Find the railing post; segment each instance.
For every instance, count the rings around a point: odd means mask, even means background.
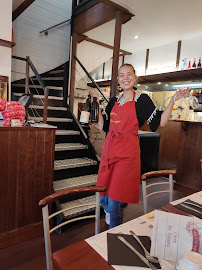
[[[47,110],[48,105],[48,101],[49,89],[48,87],[45,87],[44,94],[44,103],[43,118],[43,123],[46,124],[47,122],[47,114],[48,108]]]
[[[29,64],[28,59],[29,61],[29,56],[26,56],[26,71],[25,86],[25,93],[28,94],[29,92]]]

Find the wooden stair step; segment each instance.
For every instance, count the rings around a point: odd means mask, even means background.
[[[63,97],[49,96],[48,95],[48,99],[56,100],[60,100],[63,101]],[[44,95],[33,95],[34,98],[44,99]],[[12,93],[16,96],[17,96],[21,97],[24,93]]]
[[[84,157],[86,158],[79,158],[69,159],[59,160],[55,160],[54,165],[54,170],[58,170],[74,168],[81,167],[96,165],[97,165],[97,161],[91,159]]]
[[[48,117],[47,120],[47,122],[73,122],[73,119],[63,118],[54,118]],[[43,121],[43,118],[41,117],[29,117],[28,120],[41,121]]]
[[[80,143],[58,143],[60,144],[56,144],[55,147],[55,151],[62,151],[71,150],[75,150],[88,149],[88,146]]]
[[[56,135],[80,135],[80,131],[70,130],[56,130]]]
[[[60,204],[60,206],[62,209],[69,208],[73,207],[77,205],[81,205],[80,207],[68,210],[63,213],[65,218],[65,219],[69,219],[89,212],[94,210],[95,208],[95,195],[91,196],[90,196],[83,198],[72,201],[66,203]],[[93,205],[84,205],[86,204],[90,204],[93,203]]]
[[[65,107],[60,107],[48,106],[48,110],[54,110],[67,111],[67,108]],[[29,108],[38,109],[39,109],[43,110],[44,108],[44,106],[36,105],[30,105]]]
[[[64,80],[64,77],[42,77],[42,80],[47,81],[48,80],[52,81],[55,80],[53,81],[57,80],[61,80],[59,81]],[[33,78],[32,80],[37,81],[38,79],[37,78]]]
[[[46,86],[50,89],[57,90],[63,90],[63,87],[55,86]],[[40,85],[29,85],[29,88],[38,88],[42,89],[43,87]],[[23,87],[24,89],[25,85],[26,84],[14,84],[11,86],[16,87]]]
[[[54,181],[53,184],[54,191],[56,192],[69,188],[77,188],[81,187],[92,186],[96,184],[97,178],[97,174],[93,174],[91,175],[87,175],[76,177],[65,179]]]
[[[60,70],[58,70],[50,71],[49,74],[56,74],[64,72],[64,69]]]

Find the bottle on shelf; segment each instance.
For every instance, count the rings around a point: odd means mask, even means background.
[[[187,59],[186,57],[183,61],[182,70],[186,70],[187,68]]]
[[[199,57],[199,61],[197,65],[197,68],[201,68],[201,57]]]
[[[89,92],[88,97],[82,109],[79,122],[80,122],[81,125],[86,126],[88,125],[90,116],[91,106],[91,96]]]
[[[194,58],[194,63],[193,61],[192,68],[195,69],[196,69],[196,58]]]
[[[99,105],[97,101],[97,97],[93,97],[93,100],[91,104],[90,120],[90,121],[95,123],[98,122]]]
[[[187,68],[187,69],[191,69],[191,62],[190,60]]]

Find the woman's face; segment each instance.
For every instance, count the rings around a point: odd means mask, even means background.
[[[136,76],[132,67],[130,66],[124,66],[119,69],[118,78],[118,82],[122,89],[125,90],[129,90],[133,89],[134,84],[135,85],[137,77]]]

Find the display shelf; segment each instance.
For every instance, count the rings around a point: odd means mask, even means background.
[[[202,68],[198,68],[200,69],[194,69],[179,71],[164,73],[151,75],[139,76],[138,79],[138,83],[142,86],[147,85],[147,86],[156,84],[159,82],[164,83],[168,83],[168,84],[172,83],[189,82],[193,82],[202,81]],[[110,86],[111,82],[111,80],[107,79],[108,80],[104,80],[96,81],[99,87],[103,87]],[[95,87],[93,83],[90,82],[86,84],[91,87]]]
[[[15,44],[14,42],[13,42],[1,39],[0,40],[0,46],[2,46],[11,48],[16,45]]]

